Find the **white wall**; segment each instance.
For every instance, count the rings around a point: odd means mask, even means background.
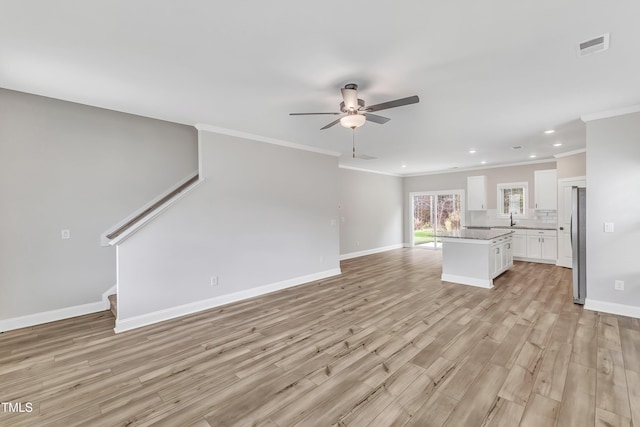
[[[106,229],[172,186],[197,168],[197,134],[195,128],[8,90],[0,89],[0,263],[0,320],[47,312],[100,301],[102,293],[116,283],[115,248],[100,247],[100,236]],[[71,240],[61,240],[61,229],[70,229]]]
[[[340,183],[340,253],[345,257],[374,252],[394,247],[401,247],[403,243],[402,228],[402,177],[391,176],[341,168],[339,173]]]
[[[621,116],[587,122],[587,306],[605,311],[616,310],[615,306],[606,307],[608,302],[632,308],[626,313],[640,318],[640,252],[639,248],[640,236],[640,112]],[[604,222],[614,222],[614,233],[604,233]],[[624,280],[625,291],[614,290],[614,280]],[[593,306],[594,302],[603,304]]]
[[[200,309],[215,305],[228,296],[275,284],[289,284],[299,279],[339,273],[338,170],[336,157],[304,151],[200,130],[201,173],[205,180],[184,198],[118,246],[118,328],[126,329],[134,322],[136,326],[158,319],[158,312],[164,310],[161,319],[187,313],[181,307],[197,304]],[[218,276],[219,286],[210,286],[210,276]]]

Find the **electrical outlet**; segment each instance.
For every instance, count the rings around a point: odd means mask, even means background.
[[[604,225],[604,232],[607,233],[613,233],[614,231],[614,223],[605,222]]]
[[[624,281],[620,280],[615,280],[614,282],[614,286],[615,290],[620,290],[620,291],[624,290]]]
[[[61,232],[61,239],[70,239],[70,230],[66,229],[62,229]]]
[[[213,286],[218,286],[219,284],[218,276],[211,276],[210,281],[210,285]]]

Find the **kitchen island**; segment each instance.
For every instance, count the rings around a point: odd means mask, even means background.
[[[512,244],[512,230],[498,230],[465,229],[448,233],[442,235],[442,274],[441,279],[444,281],[486,288],[492,288],[494,278],[501,274],[513,265]]]

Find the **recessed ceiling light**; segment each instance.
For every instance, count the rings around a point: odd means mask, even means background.
[[[401,166],[402,168],[406,168],[408,166],[406,164],[402,164]]]
[[[532,154],[528,157],[531,158],[536,158],[537,157],[536,154]]]
[[[556,131],[552,129],[550,129],[543,132],[546,134],[552,134]]]
[[[558,142],[559,143],[554,143],[553,145],[554,147],[558,147],[562,146],[562,143]]]
[[[476,151],[475,149],[471,149],[470,151],[469,149],[469,154],[473,154],[477,152]]]
[[[486,164],[488,162],[484,161],[479,162],[482,164]]]

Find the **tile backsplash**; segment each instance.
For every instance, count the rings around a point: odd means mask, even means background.
[[[466,221],[465,226],[509,226],[509,218],[499,218],[497,215],[497,209],[488,209],[485,211],[467,211]],[[557,211],[538,211],[533,209],[529,209],[527,218],[514,218],[517,226],[538,227],[557,227]]]

